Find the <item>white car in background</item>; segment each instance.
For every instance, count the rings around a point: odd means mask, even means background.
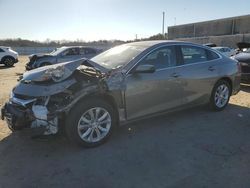
[[[230,57],[236,55],[236,51],[234,49],[227,47],[213,47],[214,50],[216,50],[222,54],[228,57]]]
[[[18,62],[18,53],[14,51],[9,47],[6,47],[0,46],[0,64],[3,64],[8,67],[12,67],[14,64]]]

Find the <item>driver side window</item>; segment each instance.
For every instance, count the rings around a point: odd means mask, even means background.
[[[172,67],[176,66],[176,61],[175,50],[174,46],[171,46],[167,47],[163,47],[156,50],[151,53],[144,58],[140,63],[140,65],[154,65],[156,70],[162,69],[170,67]]]

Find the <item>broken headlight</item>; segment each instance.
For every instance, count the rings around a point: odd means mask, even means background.
[[[42,76],[34,81],[46,81],[53,80],[54,82],[58,82],[62,81],[67,78],[71,75],[71,71],[63,65],[53,65],[55,66],[51,66],[43,73],[45,74],[41,75]]]

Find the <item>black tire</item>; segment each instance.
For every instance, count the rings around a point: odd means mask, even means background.
[[[228,81],[224,80],[219,80],[215,85],[212,92],[210,99],[210,106],[212,110],[216,111],[220,111],[224,110],[227,106],[229,102],[231,94],[232,89],[231,86]],[[228,95],[227,100],[223,99],[224,101],[222,106],[222,102],[219,106],[216,104],[216,93],[219,88],[221,87],[224,86],[228,88]]]
[[[13,57],[7,56],[8,57],[4,57],[2,61],[3,65],[4,63],[6,67],[12,67],[15,63],[15,59]]]
[[[115,125],[116,119],[113,107],[111,105],[104,101],[99,99],[88,99],[90,100],[85,100],[80,102],[74,107],[71,109],[70,113],[66,116],[65,132],[70,141],[79,145],[86,147],[95,147],[100,145],[107,141],[114,129]],[[95,108],[102,108],[106,110],[109,114],[111,118],[111,126],[106,136],[100,140],[95,142],[88,142],[84,140],[80,137],[80,134],[78,128],[78,124],[83,114],[87,113],[87,111],[92,109]]]

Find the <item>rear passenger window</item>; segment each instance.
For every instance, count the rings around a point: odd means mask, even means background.
[[[205,49],[197,47],[189,46],[182,46],[181,49],[183,57],[184,63],[185,64],[191,64],[200,62],[204,62],[208,60],[207,54]]]
[[[4,50],[0,48],[0,52],[4,52]]]
[[[206,50],[207,52],[208,59],[211,60],[219,59],[220,58],[219,55],[212,51],[208,50]]]

